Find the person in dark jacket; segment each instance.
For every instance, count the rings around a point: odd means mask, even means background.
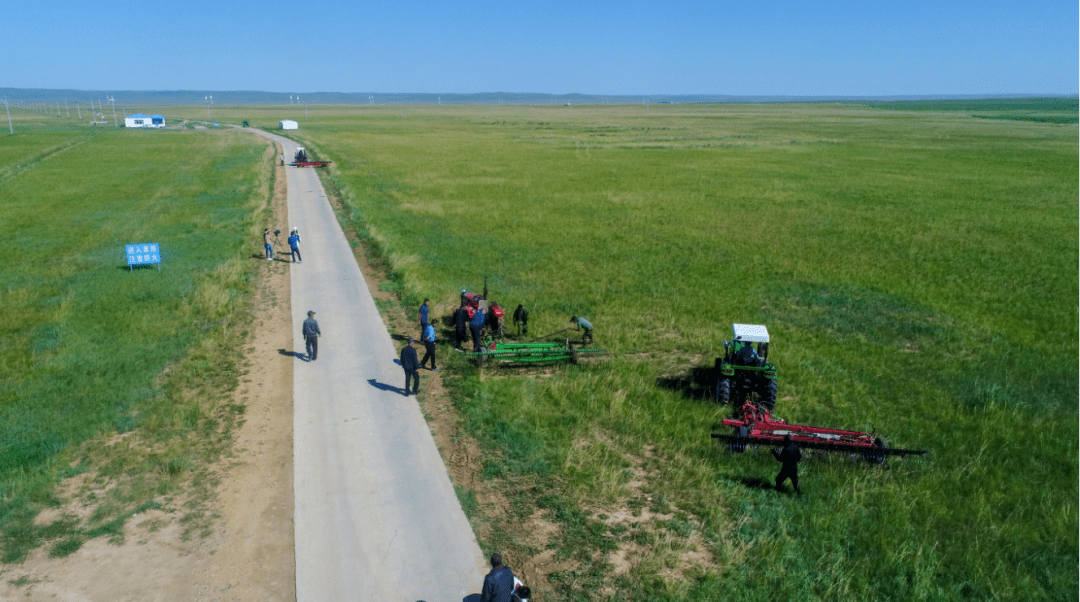
[[[455,349],[462,350],[462,343],[468,339],[468,318],[466,309],[463,303],[454,314],[455,334]]]
[[[798,462],[801,461],[801,451],[798,446],[793,440],[791,433],[785,435],[784,439],[785,447],[781,450],[775,447],[771,451],[776,460],[782,463],[782,467],[780,472],[776,477],[775,482],[775,486],[778,491],[780,490],[784,481],[790,478],[795,492],[800,494],[797,466]]]
[[[511,602],[514,589],[514,577],[510,568],[503,566],[501,554],[493,553],[490,559],[492,569],[485,577],[481,594],[481,602]]]
[[[308,318],[303,323],[302,330],[302,334],[305,340],[307,357],[311,361],[315,361],[317,357],[318,347],[318,337],[322,335],[315,317],[315,311],[307,311]]]
[[[513,315],[513,319],[518,331],[519,336],[528,336],[528,325],[529,313],[526,307],[524,308],[523,304],[519,304]]]
[[[408,396],[410,393],[410,378],[413,378],[413,385],[412,394],[418,393],[419,381],[419,365],[415,348],[411,345],[416,341],[410,337],[407,344],[402,350],[400,356],[400,362],[402,367],[405,372],[405,384],[404,395]]]
[[[474,352],[478,353],[482,351],[481,334],[486,318],[485,314],[482,309],[477,309],[469,323],[474,345]]]

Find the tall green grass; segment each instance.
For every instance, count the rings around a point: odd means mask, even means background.
[[[974,119],[963,114],[887,111],[837,105],[732,106],[644,111],[637,107],[508,107],[327,110],[304,123],[299,135],[333,161],[348,205],[340,217],[383,252],[409,306],[429,296],[448,312],[461,288],[479,289],[486,275],[493,300],[530,305],[536,335],[566,328],[570,314],[585,315],[597,326],[597,342],[616,356],[603,363],[558,371],[553,377],[478,379],[462,362],[448,379],[467,427],[491,452],[485,475],[504,478],[520,491],[511,519],[524,521],[539,507],[563,528],[557,558],[576,558],[579,568],[553,576],[555,599],[594,599],[602,585],[628,600],[794,599],[1058,599],[1074,597],[1077,589],[1077,128],[1067,125]],[[929,449],[927,461],[875,468],[836,458],[805,463],[802,498],[779,495],[768,485],[777,468],[767,453],[732,457],[715,449],[708,436],[727,413],[687,386],[719,354],[732,322],[765,322],[774,338],[770,353],[780,370],[779,414],[790,421],[881,432],[896,446]],[[618,506],[683,512],[654,531],[605,525],[599,515]],[[676,551],[693,531],[704,540],[712,562],[681,581],[660,576],[680,563]],[[612,550],[629,541],[651,550],[631,573],[612,579],[607,561]],[[628,471],[640,460],[654,472],[641,493],[628,486]],[[484,545],[516,545],[512,532],[495,529]]]
[[[124,519],[148,504],[160,506],[159,500],[217,457],[237,410],[222,409],[220,397],[236,384],[241,368],[236,353],[221,353],[220,345],[240,346],[251,276],[246,244],[256,237],[253,214],[266,192],[265,146],[242,134],[127,131],[49,124],[22,127],[1,155],[0,214],[8,260],[0,269],[0,480],[0,544],[5,562],[18,561],[40,543],[65,536],[55,554],[68,554],[84,539],[120,531]],[[54,491],[58,479],[90,470],[100,488],[115,485],[86,524],[67,517],[45,526],[33,523],[40,509],[65,503]],[[124,244],[160,242],[162,267],[127,268]],[[133,431],[140,436],[105,447],[85,443]]]

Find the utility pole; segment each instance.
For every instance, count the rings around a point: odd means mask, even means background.
[[[115,99],[116,98],[112,97],[107,98],[112,106],[112,111],[114,115],[114,128],[118,128],[115,109]]]
[[[305,120],[307,120],[308,116],[308,107],[306,101],[304,105],[305,107]]]
[[[76,104],[79,117],[80,122],[81,120],[81,110],[80,103],[77,102]]]
[[[10,116],[10,111],[6,97],[5,96],[4,101],[5,107],[7,112],[7,116],[9,123],[9,129],[12,136],[14,134],[13,129],[13,128]]]
[[[70,111],[67,100],[65,98],[65,109],[67,117],[68,118],[70,118]]]

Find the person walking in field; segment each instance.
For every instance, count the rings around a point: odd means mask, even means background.
[[[419,319],[421,331],[421,337],[426,341],[424,338],[424,333],[429,321],[429,299],[425,298],[419,309]]]
[[[514,324],[516,325],[518,334],[519,337],[528,335],[528,327],[529,311],[521,304],[519,304],[513,315]]]
[[[572,316],[570,322],[575,324],[577,330],[584,330],[582,337],[582,344],[589,344],[593,342],[593,325],[587,320],[584,317]]]
[[[419,376],[418,372],[419,368],[416,351],[412,345],[416,339],[409,338],[406,345],[402,350],[400,354],[400,362],[405,374],[405,384],[404,395],[417,394],[419,385]],[[410,378],[413,382],[413,388],[410,393]]]
[[[269,229],[264,229],[264,248],[267,260],[272,261],[274,257],[274,250],[273,250],[271,234]]]
[[[298,229],[293,228],[287,240],[291,250],[292,262],[302,262],[299,246],[300,242],[300,237],[298,233]]]
[[[308,318],[303,323],[302,330],[302,334],[305,340],[307,356],[311,362],[317,360],[318,346],[318,338],[322,335],[318,324],[314,317],[315,311],[307,311]]]
[[[793,440],[793,436],[789,433],[784,436],[785,447],[781,450],[778,448],[773,448],[771,452],[775,459],[783,464],[781,470],[775,479],[775,486],[778,491],[782,490],[781,488],[784,481],[790,478],[796,494],[800,494],[797,465],[801,458],[801,451],[798,446]]]
[[[425,354],[419,364],[421,368],[427,363],[429,356],[431,361],[430,368],[433,372],[440,369],[436,365],[435,329],[433,324],[427,323],[424,327],[424,332],[422,337],[422,341],[425,347]]]

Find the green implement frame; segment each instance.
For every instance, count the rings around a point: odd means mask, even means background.
[[[579,347],[568,341],[561,342],[542,342],[518,343],[502,342],[491,344],[483,351],[467,354],[476,358],[478,366],[482,366],[487,360],[494,360],[502,364],[519,365],[534,363],[549,363],[564,362],[577,363],[581,357],[602,355],[607,352],[603,349],[584,347]]]

